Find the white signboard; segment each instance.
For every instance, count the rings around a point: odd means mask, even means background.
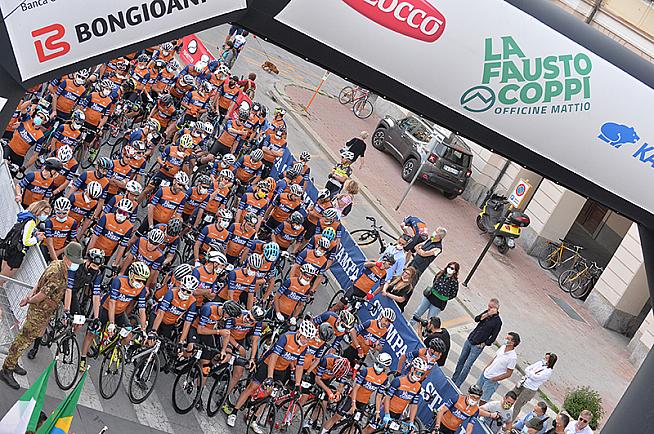
[[[22,79],[25,80],[60,67],[145,40],[204,20],[245,8],[247,0],[30,0],[21,2],[17,0],[0,0],[0,7],[2,11]]]
[[[524,200],[528,191],[529,191],[531,187],[527,181],[521,178],[509,196],[508,200],[515,208],[519,208]]]
[[[651,120],[651,105],[654,100],[654,91],[636,79],[525,13],[500,0],[293,0],[275,17],[278,21],[346,54],[458,112],[486,126],[654,214],[654,196],[649,189],[654,183],[654,124]]]

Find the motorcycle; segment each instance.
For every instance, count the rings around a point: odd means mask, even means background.
[[[520,236],[522,228],[526,227],[530,224],[530,220],[528,216],[522,212],[518,211],[511,211],[504,222],[503,220],[507,214],[507,210],[509,206],[509,202],[505,196],[493,194],[484,204],[479,214],[476,219],[477,226],[483,233],[492,234],[501,226],[495,235],[493,242],[501,254],[505,254],[516,245],[515,240]]]

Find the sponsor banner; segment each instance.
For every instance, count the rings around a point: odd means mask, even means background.
[[[203,61],[208,64],[210,61],[215,60],[214,56],[210,53],[199,38],[195,34],[191,34],[182,38],[182,46],[179,55],[182,61],[187,64],[194,64],[198,62]]]
[[[0,9],[6,18],[5,23],[22,79],[25,80],[61,67],[146,40],[180,28],[245,8],[247,0],[122,0],[100,1],[78,0],[32,0],[20,2],[13,0],[0,0]]]
[[[333,0],[320,2],[318,11],[314,0],[293,0],[275,17],[278,21],[331,47],[495,131],[649,212],[654,215],[654,196],[648,191],[654,180],[654,147],[647,140],[654,140],[654,126],[646,109],[654,96],[654,90],[610,63],[503,0],[456,0]]]
[[[382,352],[390,354],[394,359],[391,368],[395,371],[400,356],[413,351],[424,346],[422,342],[402,314],[395,302],[378,294],[359,310],[357,315],[361,322],[377,318],[382,308],[388,307],[394,310],[397,318],[390,326]],[[458,397],[458,389],[443,373],[440,367],[436,366],[422,383],[421,396],[418,412],[418,416],[426,427],[431,427],[434,413],[444,402],[451,400],[455,402]],[[475,420],[473,434],[484,434],[490,432],[480,423]],[[463,426],[459,433],[465,433]]]

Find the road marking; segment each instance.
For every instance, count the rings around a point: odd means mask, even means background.
[[[470,317],[471,316],[465,315],[445,321],[442,323],[442,327],[449,328],[453,328],[459,326],[465,325],[473,322]]]

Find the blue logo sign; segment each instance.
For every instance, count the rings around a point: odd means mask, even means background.
[[[612,122],[607,122],[602,125],[600,135],[599,133],[598,138],[616,148],[620,148],[624,144],[630,144],[635,143],[640,139],[633,127],[629,127],[625,125]]]

